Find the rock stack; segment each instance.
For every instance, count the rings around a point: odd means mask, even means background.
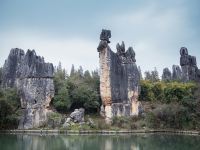
[[[36,52],[33,50],[29,50],[25,53],[22,49],[14,48],[16,49],[11,49],[10,53],[3,67],[3,77],[2,86],[5,88],[9,88],[16,87],[20,95],[21,103],[21,107],[23,110],[23,115],[20,121],[19,125],[19,129],[26,129],[38,127],[46,123],[47,119],[47,113],[49,112],[48,107],[51,100],[54,95],[53,72],[53,65],[50,63],[45,63],[44,58],[36,55]]]
[[[186,82],[191,81],[200,81],[200,68],[199,70],[197,66],[196,57],[194,56],[192,56],[188,54],[188,51],[186,47],[181,47],[180,52],[181,57],[180,58],[180,66],[176,65],[173,65],[172,68],[172,74],[171,72],[168,68],[164,68],[162,78],[163,81],[170,81],[170,80]],[[181,65],[181,69],[180,67]]]
[[[103,105],[101,113],[106,119],[109,122],[110,119],[115,116],[123,116],[138,115],[141,105],[138,100],[140,75],[136,64],[135,53],[132,47],[129,47],[127,51],[125,51],[125,45],[123,41],[121,45],[118,43],[116,47],[117,51],[115,54],[111,49],[108,44],[110,43],[109,39],[111,36],[111,31],[107,30],[102,30],[100,37],[100,41],[101,40],[97,49],[99,53],[100,71],[100,93]]]

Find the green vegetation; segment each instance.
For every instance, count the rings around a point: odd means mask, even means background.
[[[190,82],[186,83],[176,82],[177,81],[168,82],[156,81],[158,82],[153,82],[149,80],[142,80],[141,83],[141,93],[139,97],[140,101],[142,101],[144,106],[147,104],[151,105],[149,109],[145,111],[145,119],[146,127],[151,128],[160,128],[164,129],[168,128],[181,129],[200,129],[200,107],[199,109],[200,103],[200,97],[199,93],[200,87],[197,83]]]
[[[54,98],[52,99],[51,106],[55,112],[48,115],[48,124],[43,127],[54,128],[62,128],[62,125],[67,115],[75,109],[81,107],[85,108],[86,114],[90,114],[92,119],[94,122],[94,126],[90,126],[89,124],[75,124],[69,127],[70,130],[101,130],[108,129],[112,130],[129,129],[143,129],[147,128],[156,129],[177,129],[200,130],[200,85],[196,83],[190,82],[184,83],[176,81],[164,82],[160,80],[157,70],[144,72],[146,73],[143,81],[141,72],[141,87],[139,99],[141,101],[144,111],[143,115],[136,117],[114,117],[111,124],[106,124],[104,118],[99,116],[99,109],[101,104],[99,86],[100,82],[99,79],[99,75],[97,70],[90,72],[88,70],[84,71],[81,66],[76,70],[72,64],[71,73],[69,75],[64,68],[63,70],[60,62],[59,65],[55,70],[54,76],[55,94]],[[20,100],[18,95],[16,89],[0,89],[0,129],[12,129],[17,127],[21,113],[20,110]],[[0,68],[0,80],[2,77],[2,68]],[[87,123],[88,118],[84,117]]]
[[[144,101],[159,101],[164,103],[177,102],[183,102],[185,98],[194,99],[194,93],[197,88],[197,84],[193,83],[189,83],[171,82],[161,82],[163,81],[152,82],[148,80],[142,80],[141,83],[141,91],[140,95],[139,100]]]
[[[48,117],[48,121],[46,126],[47,126],[54,129],[55,128],[60,126],[62,118],[62,115],[59,113],[53,112],[49,114]]]
[[[80,66],[78,70],[75,70],[74,66],[72,65],[71,71],[69,76],[64,69],[63,70],[60,63],[59,65],[55,72],[54,78],[55,92],[55,96],[52,102],[53,106],[55,107],[58,112],[65,113],[71,110],[72,112],[75,108],[79,108],[81,107],[85,108],[86,112],[90,113],[94,113],[98,112],[100,106],[99,85],[99,78],[98,71],[93,71],[91,75],[87,69],[84,73],[82,67]]]
[[[7,90],[0,89],[0,129],[7,129],[16,128],[18,125],[20,113],[19,107],[20,109],[20,100],[18,95],[16,91],[16,89],[5,89]]]

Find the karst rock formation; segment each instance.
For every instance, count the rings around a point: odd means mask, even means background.
[[[111,31],[103,29],[100,36],[100,40],[101,40],[97,49],[99,53],[100,73],[100,93],[103,105],[101,108],[101,115],[103,115],[108,123],[112,117],[117,116],[125,116],[138,115],[141,110],[141,104],[138,100],[139,91],[140,87],[139,83],[140,79],[140,75],[136,64],[135,53],[132,47],[129,47],[127,51],[125,51],[125,45],[123,41],[121,45],[119,44],[116,45],[117,52],[115,54],[108,45],[110,43],[109,39],[111,36]]]
[[[169,68],[164,68],[163,71],[162,80],[165,81],[172,81],[170,80],[185,82],[192,81],[199,82],[200,80],[200,69],[198,69],[196,59],[196,57],[194,56],[189,55],[188,50],[186,47],[181,47],[180,50],[180,66],[178,65],[173,65],[172,68],[172,74],[171,71],[170,72]]]
[[[15,48],[11,49],[10,53],[3,67],[3,81],[2,86],[5,88],[10,88],[15,87],[18,91],[20,96],[21,106],[23,113],[18,128],[21,129],[27,129],[39,127],[45,124],[47,120],[47,115],[50,110],[48,109],[50,101],[54,95],[53,72],[53,65],[50,63],[45,63],[44,58],[36,55],[36,52],[33,50],[29,50],[25,53],[22,49]]]

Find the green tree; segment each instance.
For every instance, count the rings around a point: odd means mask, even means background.
[[[70,101],[68,90],[66,85],[61,86],[63,87],[59,87],[58,93],[55,94],[53,101],[53,105],[55,106],[56,110],[63,113],[68,111],[70,109],[71,105],[71,99]]]
[[[75,69],[73,63],[72,65],[70,74],[70,78],[71,77],[75,75]]]
[[[79,76],[82,77],[83,77],[83,70],[82,66],[79,66],[78,73]]]
[[[144,72],[145,76],[144,79],[147,80],[151,81],[151,75],[150,71],[146,71]]]
[[[100,105],[99,102],[99,98],[97,92],[86,85],[79,85],[79,86],[75,88],[72,92],[72,108],[77,108],[82,107],[86,109],[86,111],[91,112],[97,111]]]
[[[153,71],[145,71],[144,75],[145,73],[145,80],[150,80],[148,81],[156,82],[160,80],[159,77],[159,76],[158,72],[156,68],[155,67]]]
[[[159,77],[159,76],[158,72],[156,68],[155,67],[153,71],[151,71],[151,80],[152,82],[156,82],[160,80]]]
[[[19,119],[20,114],[21,115],[19,110],[20,106],[20,99],[18,94],[17,93],[16,89],[0,89],[0,129],[10,129],[17,128],[18,123]]]

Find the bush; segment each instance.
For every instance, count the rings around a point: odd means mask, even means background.
[[[142,81],[141,82],[141,92],[139,98],[140,100],[145,101],[160,101],[165,103],[176,102],[182,102],[185,97],[187,97],[192,98],[196,89],[197,89],[197,85],[194,83],[188,83],[170,82],[168,83],[160,81],[161,82],[153,82],[144,80]]]
[[[77,108],[83,107],[86,111],[87,112],[91,113],[98,112],[100,106],[99,85],[100,84],[99,79],[98,71],[93,71],[91,75],[89,71],[87,71],[83,72],[83,70],[81,66],[78,70],[75,70],[74,66],[72,65],[70,76],[66,74],[65,70],[62,69],[61,64],[60,64],[56,71],[54,75],[55,95],[53,100],[52,103],[58,112],[60,112],[64,113],[71,110],[72,111]]]
[[[19,118],[20,114],[18,110],[19,110],[20,104],[20,99],[17,93],[16,89],[0,89],[0,129],[12,129],[17,128],[19,120]]]
[[[122,128],[125,129],[138,129],[142,128],[146,126],[144,120],[141,116],[133,116],[129,117],[131,116],[127,117],[121,116],[119,117],[115,116],[114,118],[113,116],[112,122],[112,126],[116,127],[120,129]]]
[[[97,120],[95,123],[95,127],[94,128],[98,130],[109,129],[111,128],[110,124],[108,124],[104,121],[106,120]]]
[[[14,107],[5,100],[0,100],[0,129],[9,129],[16,128],[18,126],[19,118],[18,114],[15,114],[15,110]]]
[[[112,121],[112,125],[115,126],[119,127],[120,128],[126,128],[128,126],[129,122],[129,117],[125,117],[123,116],[119,117],[115,116],[117,117],[113,117]]]
[[[177,104],[178,105],[171,105],[165,104],[167,105],[163,105],[159,108],[154,109],[153,111],[147,114],[146,118],[147,126],[150,128],[170,128],[181,129],[187,127],[190,123],[191,119],[190,118],[190,113],[189,113],[187,108],[184,107]]]
[[[53,128],[60,127],[62,118],[61,114],[53,112],[51,113],[49,113],[48,118],[48,127]]]
[[[57,111],[62,112],[67,112],[69,109],[71,105],[71,101],[69,97],[68,90],[64,87],[62,87],[54,97],[52,101],[54,106],[55,107]]]

